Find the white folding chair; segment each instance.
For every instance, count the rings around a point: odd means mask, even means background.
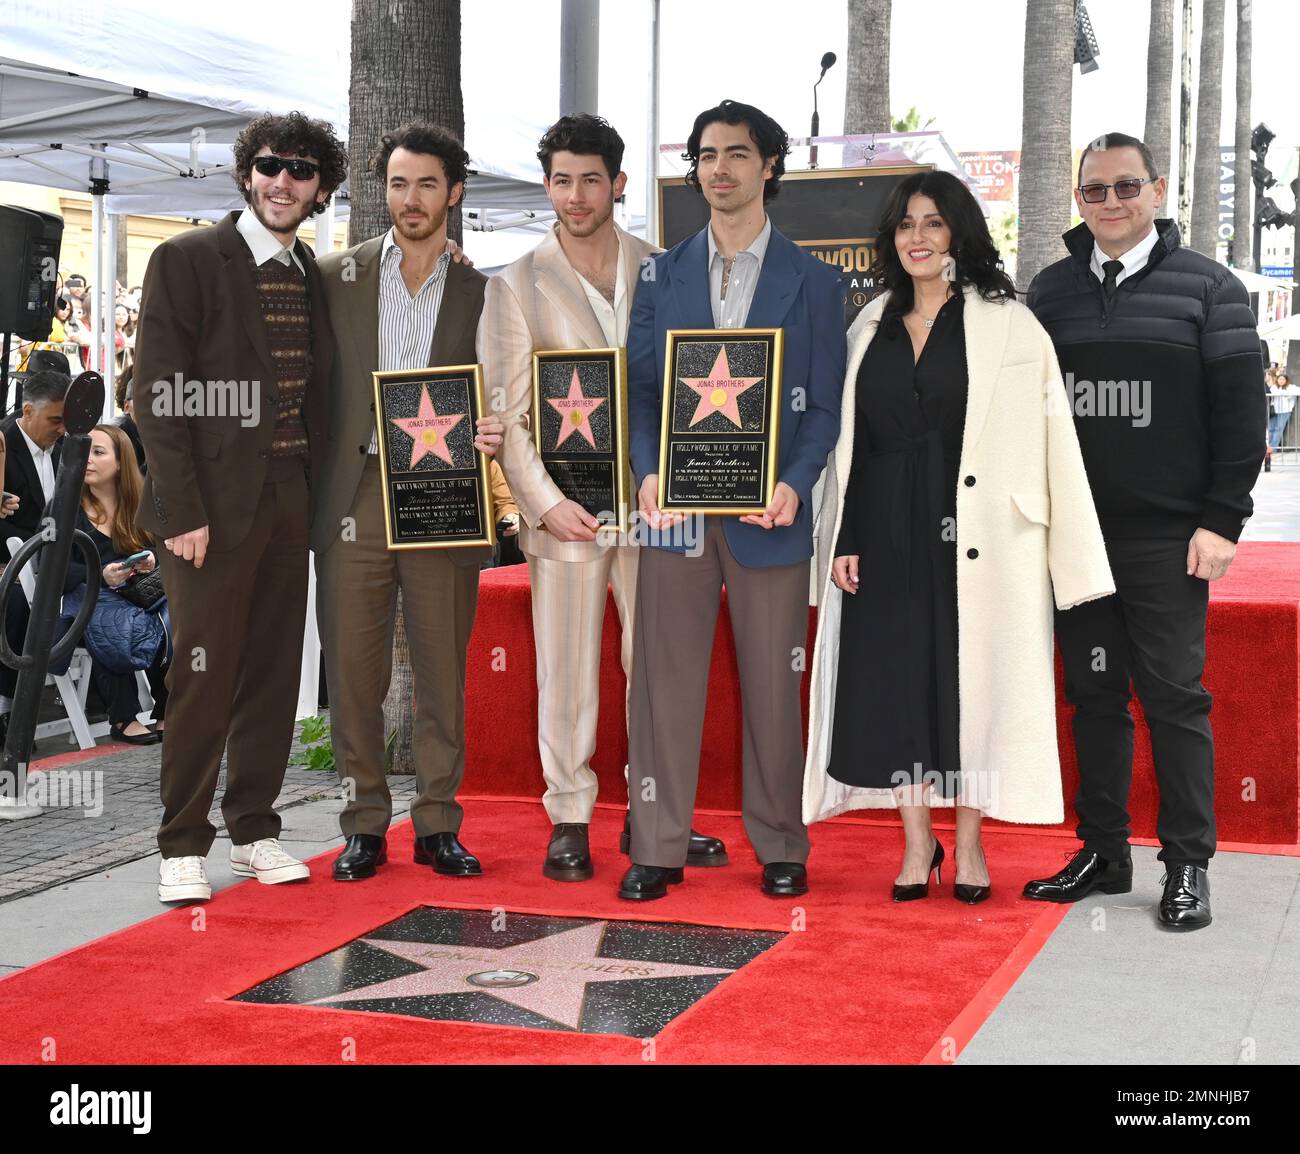
[[[37,724],[34,737],[38,740],[70,732],[69,744],[76,743],[83,750],[94,748],[98,737],[106,735],[111,727],[109,721],[89,724],[84,711],[91,677],[92,657],[82,645],[74,649],[67,672],[58,675],[48,674],[45,684],[54,686],[66,718]],[[21,586],[30,606],[35,590],[35,575],[30,564],[24,566],[19,576]],[[12,557],[24,542],[19,538],[10,536],[6,542]]]

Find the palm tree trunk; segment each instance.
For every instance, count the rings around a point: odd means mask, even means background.
[[[1216,255],[1221,157],[1222,69],[1224,39],[1224,0],[1204,0],[1197,91],[1196,126],[1196,150],[1194,163],[1190,247],[1214,259]]]
[[[1075,45],[1075,0],[1037,0],[1027,6],[1025,30],[1019,238],[1016,279],[1023,290],[1040,270],[1064,255],[1059,238],[1070,224],[1072,71]]]
[[[846,134],[889,132],[891,128],[890,99],[890,35],[892,0],[847,0],[848,38],[844,130]]]
[[[388,0],[353,0],[351,33],[352,43],[349,134],[351,209],[349,241],[352,245],[383,233],[390,225],[383,188],[366,173],[380,135],[415,117],[431,121],[464,138],[464,115],[461,85],[461,0],[440,0],[395,4]],[[448,218],[449,235],[458,240],[462,234],[459,207]]]
[[[1148,48],[1148,61],[1144,141],[1151,151],[1155,162],[1157,175],[1169,175],[1171,163],[1171,116],[1172,112],[1171,91],[1174,51],[1174,0],[1151,0]]]
[[[1252,236],[1252,172],[1250,148],[1251,116],[1252,0],[1237,0],[1236,81],[1234,151],[1233,265],[1243,269],[1253,269]]]
[[[352,245],[381,234],[391,225],[383,187],[366,170],[381,135],[410,119],[421,118],[441,125],[464,139],[464,113],[460,79],[461,19],[460,0],[429,0],[423,3],[392,4],[389,0],[353,0],[351,34],[352,41],[349,132],[351,209],[349,240]],[[409,774],[415,772],[411,742],[414,694],[404,622],[399,596],[390,688],[384,706],[386,734],[396,734],[390,772]],[[448,220],[449,235],[461,239],[460,208],[455,208]]]

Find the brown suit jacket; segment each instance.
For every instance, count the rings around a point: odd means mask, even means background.
[[[134,377],[134,413],[149,463],[137,520],[160,541],[208,525],[210,551],[234,550],[247,537],[264,485],[276,419],[276,374],[259,305],[248,247],[236,229],[234,212],[213,227],[196,230],[163,242],[152,254],[145,277],[139,319]],[[312,477],[320,478],[327,433],[325,390],[333,355],[333,339],[320,275],[313,254],[299,240],[294,247],[307,273],[312,319],[312,371],[303,412],[308,434]]]
[[[377,237],[341,252],[326,254],[319,263],[326,298],[335,321],[336,353],[327,386],[330,433],[319,484],[313,486],[313,511],[310,544],[314,553],[322,554],[341,538],[343,520],[349,514],[362,477],[375,425],[372,375],[379,366],[378,335],[379,266],[383,237]],[[428,362],[430,366],[476,364],[475,338],[483,303],[485,276],[475,270],[454,261],[450,262]],[[488,546],[447,549],[454,562],[477,565],[492,554]]]

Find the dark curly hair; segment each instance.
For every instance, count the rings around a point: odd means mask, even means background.
[[[730,100],[724,100],[717,106],[701,113],[696,119],[682,158],[690,163],[685,181],[702,193],[698,181],[697,173],[702,134],[710,124],[721,122],[730,125],[746,124],[756,147],[764,160],[774,160],[773,173],[764,184],[764,204],[779,195],[779,182],[785,171],[785,157],[790,151],[788,135],[776,121],[754,106]]]
[[[913,280],[903,267],[893,238],[898,226],[907,215],[909,199],[918,194],[931,198],[952,235],[949,254],[953,259],[953,283],[958,289],[970,284],[988,301],[1016,297],[1015,285],[1003,270],[1001,259],[975,197],[959,178],[945,171],[934,170],[911,175],[900,181],[888,199],[878,226],[876,256],[870,272],[877,285],[892,290],[888,311],[910,312],[913,302]]]
[[[266,114],[254,119],[241,131],[234,145],[235,167],[235,180],[246,202],[250,200],[251,193],[248,185],[251,180],[253,159],[263,146],[269,146],[275,154],[285,156],[299,155],[314,158],[320,165],[320,188],[328,194],[324,200],[313,207],[313,215],[323,212],[333,194],[347,177],[348,152],[328,122],[309,118],[300,112],[294,111],[286,115]]]
[[[461,141],[450,131],[438,125],[422,120],[412,120],[381,136],[378,149],[370,160],[369,171],[382,183],[386,182],[388,160],[398,147],[417,154],[436,156],[442,161],[449,190],[467,182],[470,158]]]
[[[623,139],[607,121],[600,117],[588,114],[578,114],[563,117],[549,128],[539,142],[537,157],[548,179],[551,174],[551,163],[554,153],[564,151],[583,156],[600,155],[612,182],[621,170],[625,147]]]

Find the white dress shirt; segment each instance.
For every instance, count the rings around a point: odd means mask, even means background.
[[[52,498],[55,486],[55,472],[52,453],[53,445],[48,449],[41,449],[28,435],[19,422],[18,427],[34,462],[46,503]]]
[[[378,316],[378,371],[383,372],[425,369],[428,365],[451,257],[446,251],[440,256],[429,276],[413,296],[400,273],[403,252],[391,226],[382,242],[379,269]],[[372,437],[370,453],[378,453],[377,431]]]
[[[1118,259],[1125,266],[1116,278],[1116,285],[1138,272],[1147,264],[1150,254],[1158,239],[1158,233],[1153,223],[1148,234],[1128,251],[1115,258],[1108,257],[1095,241],[1091,262],[1091,269],[1098,280],[1104,282],[1105,274],[1102,266],[1107,260]]]
[[[575,273],[586,293],[603,333],[607,347],[616,348],[625,344],[628,325],[628,307],[626,287],[626,271],[623,248],[620,238],[618,245],[618,253],[615,289],[615,298],[613,304],[575,268]]]
[[[239,214],[235,227],[247,244],[253,256],[255,264],[259,267],[273,258],[286,266],[292,261],[305,276],[305,270],[293,247],[283,245],[266,227],[257,217],[251,208],[247,208]]]
[[[717,245],[710,225],[707,229],[709,260],[710,295],[715,328],[745,328],[772,230],[770,218],[765,218],[763,229],[746,249],[736,254],[732,266],[725,299],[721,296],[725,261]]]

